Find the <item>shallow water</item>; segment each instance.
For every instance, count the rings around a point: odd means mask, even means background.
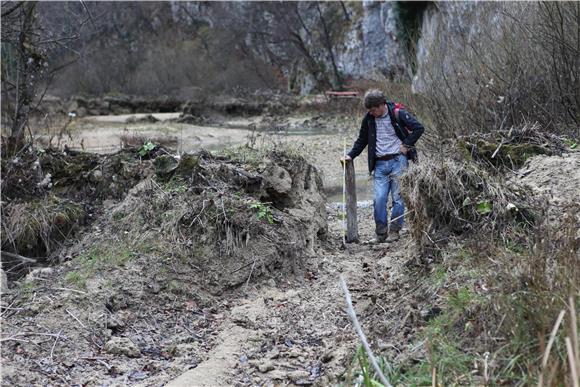
[[[373,186],[372,179],[369,179],[368,174],[357,174],[355,179],[357,198],[357,203],[364,203],[362,202],[372,201],[373,197]],[[342,179],[333,179],[325,183],[325,191],[327,195],[327,201],[330,203],[343,203],[343,196]]]

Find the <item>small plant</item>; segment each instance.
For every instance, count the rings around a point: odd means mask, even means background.
[[[157,145],[150,141],[146,141],[138,150],[138,155],[139,153],[140,157],[144,157],[148,156],[151,152],[153,150],[157,147]]]
[[[566,145],[572,150],[576,149],[578,147],[578,143],[575,141],[571,139],[566,138],[563,140]]]
[[[273,216],[270,207],[265,203],[264,203],[256,201],[251,203],[250,204],[249,208],[257,211],[257,216],[259,220],[266,220],[269,224],[273,224],[274,222]]]
[[[67,273],[65,277],[65,281],[70,284],[72,284],[82,288],[86,287],[86,281],[85,277],[78,272],[74,271],[70,271],[72,272]]]

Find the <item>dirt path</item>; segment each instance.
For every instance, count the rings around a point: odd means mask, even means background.
[[[10,339],[4,353],[9,365],[26,362],[22,370],[6,367],[3,377],[16,382],[45,383],[56,380],[100,386],[103,381],[115,384],[188,386],[219,385],[272,385],[303,384],[333,385],[341,381],[358,345],[358,339],[344,310],[344,299],[338,283],[339,275],[343,274],[351,291],[362,326],[369,334],[401,324],[401,314],[407,313],[397,295],[413,283],[403,276],[408,249],[406,237],[394,244],[377,246],[362,244],[342,246],[342,220],[335,203],[327,202],[328,235],[310,254],[297,257],[300,263],[287,265],[295,269],[272,270],[257,278],[250,277],[246,284],[218,294],[200,294],[206,291],[198,281],[204,275],[195,265],[187,266],[183,262],[161,263],[156,255],[148,252],[124,269],[86,279],[86,288],[76,293],[69,261],[19,289],[26,299],[15,293],[14,300],[23,300],[24,310],[9,321],[12,325],[5,332],[20,335],[36,333],[40,329],[49,339],[39,344]],[[342,134],[341,135],[289,136],[283,142],[292,142],[322,173],[326,185],[340,179],[341,168],[338,162],[343,146]],[[359,233],[363,242],[373,237],[372,207],[362,205],[359,209]],[[54,276],[59,278],[67,296],[43,287],[44,281],[53,281]],[[381,336],[394,342],[373,341],[374,347],[400,345],[402,339],[391,334]],[[365,154],[356,163],[358,173],[366,180]],[[83,324],[72,320],[63,324],[62,318],[74,314]],[[33,324],[23,328],[20,323],[29,315]],[[100,127],[99,139],[107,139],[107,128]],[[109,342],[117,343],[118,348],[103,348]],[[38,359],[44,362],[42,367],[36,367]],[[32,344],[44,346],[41,351]],[[217,129],[225,133],[232,129]],[[172,270],[159,271],[166,266]],[[67,360],[76,356],[75,362]]]
[[[218,335],[217,344],[209,354],[206,361],[172,381],[169,386],[214,385],[233,385],[308,384],[327,385],[336,383],[352,361],[353,351],[358,347],[358,340],[344,311],[344,298],[338,284],[339,274],[343,274],[349,286],[364,329],[374,324],[377,309],[388,305],[375,306],[370,296],[400,276],[406,255],[406,243],[404,239],[393,244],[385,244],[380,247],[366,244],[350,245],[342,250],[340,240],[342,225],[336,209],[329,208],[329,241],[312,256],[307,258],[306,269],[303,276],[291,278],[276,277],[251,285],[246,296],[236,301],[236,305],[230,309]],[[363,241],[371,238],[373,233],[371,208],[361,209],[360,218],[360,231]],[[382,318],[389,319],[385,313]]]
[[[344,297],[339,285],[339,276],[343,274],[351,292],[363,329],[375,329],[379,318],[384,327],[391,326],[387,321],[398,317],[386,315],[389,305],[373,304],[374,295],[383,293],[386,288],[403,289],[410,284],[403,275],[404,265],[408,260],[408,239],[404,237],[396,243],[377,246],[366,244],[354,244],[342,247],[342,220],[337,206],[332,203],[337,198],[331,194],[327,205],[329,232],[328,241],[311,256],[306,258],[305,271],[292,277],[276,276],[267,280],[251,282],[246,295],[233,303],[218,334],[217,343],[205,361],[172,381],[169,386],[214,385],[236,385],[307,384],[328,385],[337,384],[351,361],[359,342],[345,311]],[[289,144],[304,154],[321,171],[326,189],[340,184],[342,173],[338,160],[343,152],[345,135],[325,135],[280,137],[278,141]],[[366,173],[366,153],[356,159],[357,183],[362,185],[359,190],[359,233],[362,241],[367,241],[374,237],[374,225],[371,206],[366,203],[372,196],[372,188]],[[393,291],[393,297],[380,297],[396,305],[400,300]],[[346,142],[350,145],[352,133]]]

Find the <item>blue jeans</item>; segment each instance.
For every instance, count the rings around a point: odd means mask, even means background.
[[[397,231],[402,228],[404,220],[402,216],[405,210],[403,200],[401,196],[400,189],[399,178],[406,169],[408,164],[408,161],[405,155],[400,155],[395,158],[390,160],[377,160],[374,172],[374,217],[376,225],[376,234],[381,235],[386,234],[388,229],[387,210],[387,203],[390,192],[392,198],[392,206],[391,219],[399,218],[391,225],[391,231]]]

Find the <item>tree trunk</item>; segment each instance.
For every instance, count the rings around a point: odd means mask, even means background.
[[[37,2],[27,2],[23,4],[21,12],[23,13],[21,29],[17,47],[19,58],[17,72],[16,108],[9,141],[9,152],[16,152],[24,145],[24,135],[35,93],[40,71],[42,68],[44,60],[43,56],[34,46],[32,42],[34,30],[36,26],[36,8]]]

